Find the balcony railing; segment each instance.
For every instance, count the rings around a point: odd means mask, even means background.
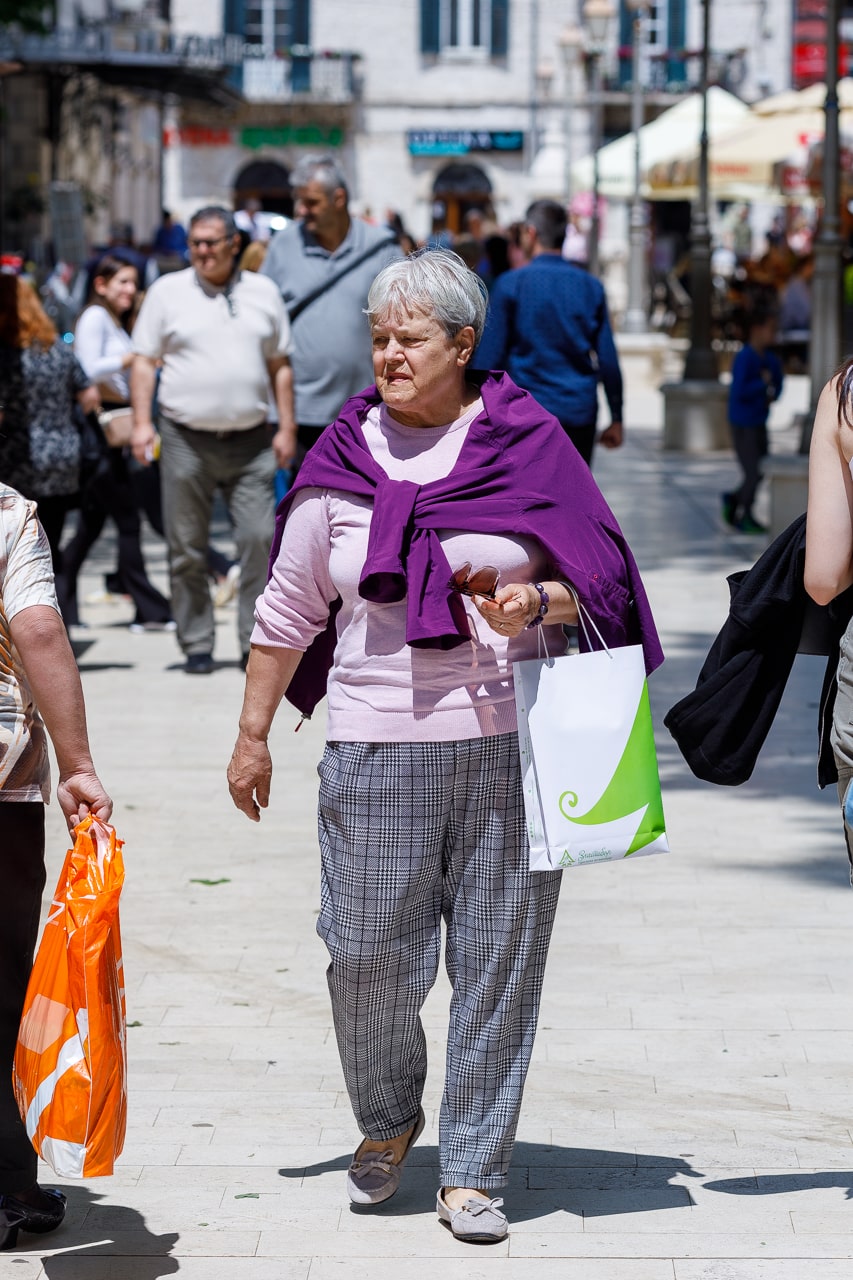
[[[653,53],[648,58],[643,75],[643,90],[648,93],[681,95],[699,90],[701,86],[701,50],[673,49]],[[712,51],[709,57],[709,81],[736,94],[744,80],[747,68],[745,51],[740,48],[729,51]],[[616,53],[616,68],[612,65],[604,69],[603,86],[606,91],[632,91],[632,50],[628,47],[620,47]]]
[[[295,46],[281,54],[244,41],[239,35],[202,36],[176,33],[163,26],[140,27],[132,24],[116,24],[57,30],[42,36],[22,33],[11,28],[0,28],[0,61],[31,65],[110,66],[133,68],[175,68],[202,73],[226,73],[229,83],[251,101],[287,102],[300,100],[336,103],[350,103],[355,95],[354,65],[359,55],[349,52],[317,51],[305,46]]]
[[[58,63],[81,65],[108,63],[119,65],[149,65],[176,66],[215,70],[239,64],[243,56],[243,41],[234,35],[208,36],[175,33],[154,27],[141,28],[118,22],[118,24],[55,30],[45,35],[26,34],[9,27],[0,28],[0,58],[25,64]]]
[[[285,102],[304,101],[346,104],[353,101],[356,91],[354,65],[358,56],[350,53],[319,52],[298,45],[282,55],[272,55],[267,51],[259,48],[260,56],[244,58],[242,65],[242,94],[249,102]],[[244,46],[245,51],[254,46]]]

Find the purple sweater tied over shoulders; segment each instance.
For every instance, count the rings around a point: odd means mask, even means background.
[[[450,589],[451,570],[438,537],[439,529],[525,536],[538,540],[550,564],[550,577],[570,583],[593,618],[608,648],[641,643],[648,673],[664,660],[638,567],[617,523],[586,466],[557,421],[504,373],[469,373],[469,379],[480,384],[484,410],[472,421],[455,466],[446,477],[422,485],[389,479],[369,451],[360,426],[370,408],[381,400],[374,386],[349,399],[306,458],[295,483],[278,508],[270,565],[275,564],[293,496],[306,487],[340,490],[373,501],[367,557],[358,588],[362,598],[381,604],[407,600],[407,643],[414,647],[450,648],[471,641],[466,614],[458,594]],[[334,604],[327,625],[307,649],[288,688],[287,700],[308,716],[324,695],[336,640]],[[586,647],[582,628],[578,643]]]

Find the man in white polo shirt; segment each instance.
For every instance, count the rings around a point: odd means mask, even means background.
[[[169,550],[172,608],[188,674],[205,674],[213,670],[214,618],[208,583],[206,556],[213,499],[217,488],[223,493],[233,523],[241,570],[237,629],[244,666],[249,652],[255,600],[264,588],[274,521],[274,475],[277,467],[289,467],[296,449],[289,324],[279,291],[269,279],[237,267],[240,239],[231,210],[208,206],[191,217],[189,230],[190,268],[158,278],[147,293],[133,332],[134,359],[131,376],[131,397],[134,419],[131,447],[135,458],[143,464],[154,459],[156,436],[152,412],[158,365],[162,368],[157,393],[164,523]],[[274,432],[267,424],[270,385],[274,394],[279,423]]]

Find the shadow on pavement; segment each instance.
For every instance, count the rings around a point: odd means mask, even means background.
[[[693,1203],[688,1187],[671,1184],[674,1177],[702,1178],[686,1158],[603,1149],[582,1149],[518,1142],[514,1150],[512,1171],[527,1170],[527,1188],[513,1188],[508,1206],[511,1221],[527,1221],[557,1210],[585,1218],[688,1208]]]
[[[847,1200],[853,1200],[853,1172],[829,1171],[816,1172],[789,1173],[725,1179],[705,1183],[702,1189],[728,1194],[746,1196],[765,1196],[820,1189],[844,1188]]]
[[[124,1206],[99,1203],[101,1196],[83,1188],[66,1185],[63,1190],[68,1199],[68,1210],[63,1226],[46,1238],[26,1234],[19,1237],[18,1255],[40,1255],[47,1280],[157,1280],[177,1273],[180,1265],[178,1259],[171,1256],[179,1237],[178,1233],[156,1234],[148,1230],[141,1212]],[[51,1254],[41,1254],[47,1247]]]
[[[331,1172],[344,1171],[348,1169],[352,1158],[352,1154],[345,1154],[308,1166],[285,1168],[280,1168],[278,1172],[281,1177],[291,1179],[300,1179],[304,1177],[316,1177]],[[423,1151],[424,1147],[418,1150]]]
[[[508,1188],[495,1194],[504,1195],[511,1222],[529,1221],[559,1211],[589,1217],[689,1208],[693,1202],[688,1187],[672,1184],[673,1177],[703,1177],[683,1158],[599,1149],[579,1149],[519,1141],[515,1146]],[[406,1217],[413,1212],[412,1198],[430,1203],[439,1180],[437,1147],[427,1145],[416,1147],[399,1194],[387,1203],[364,1210],[351,1206],[352,1212]],[[289,1178],[314,1177],[347,1170],[351,1156],[347,1154],[305,1167],[278,1170],[281,1176]]]

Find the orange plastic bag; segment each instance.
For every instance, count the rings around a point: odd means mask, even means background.
[[[124,1144],[127,1101],[126,1018],[118,906],[125,875],[121,847],[113,828],[88,816],[74,829],[75,845],[67,854],[29,981],[14,1062],[13,1079],[19,1110],[35,1149],[58,1175],[71,1178],[110,1175]]]

